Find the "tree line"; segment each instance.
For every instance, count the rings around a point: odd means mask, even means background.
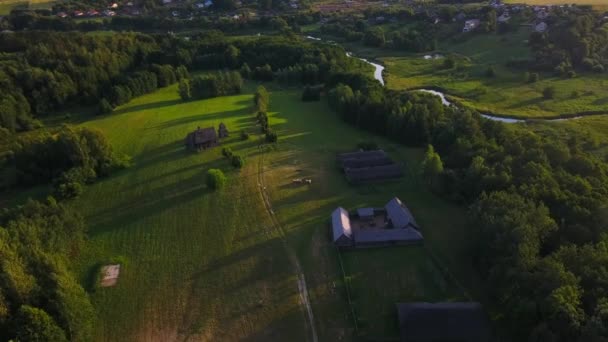
[[[17,208],[3,210],[0,214],[0,291],[0,339],[22,341],[90,341],[95,314],[87,294],[68,268],[68,260],[77,257],[84,246],[85,238],[85,224],[81,215],[50,197],[46,201],[39,202],[31,200]]]

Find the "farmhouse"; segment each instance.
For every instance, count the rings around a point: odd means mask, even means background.
[[[338,207],[332,214],[331,218],[332,230],[332,238],[335,245],[339,247],[370,247],[403,244],[419,244],[423,242],[423,237],[410,211],[399,199],[395,197],[386,204],[384,208],[359,208],[352,214],[342,207]]]
[[[339,165],[344,172],[348,181],[352,183],[357,183],[398,178],[403,176],[403,172],[401,166],[397,165],[383,150],[373,150],[339,154],[337,158]]]
[[[200,150],[205,149],[216,146],[218,144],[218,140],[215,129],[212,127],[202,128],[198,127],[195,131],[188,133],[185,140],[185,144],[189,149],[194,150]]]
[[[469,19],[471,20],[466,20],[465,23],[463,30],[463,32],[469,32],[475,30],[480,24],[480,20],[478,19]]]
[[[402,342],[423,342],[446,341],[475,342],[490,342],[490,331],[488,321],[480,304],[475,302],[431,303],[415,302],[413,303],[398,303],[397,307],[400,332]]]

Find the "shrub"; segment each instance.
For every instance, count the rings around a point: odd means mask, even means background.
[[[220,190],[221,189],[225,186],[227,179],[222,171],[218,169],[209,169],[207,173],[207,177],[206,181],[207,185],[210,189],[216,190]]]
[[[490,66],[486,71],[486,77],[492,78],[496,76],[496,73],[494,67]]]
[[[454,59],[450,57],[446,57],[443,63],[443,68],[447,69],[451,69],[455,67],[456,63]]]
[[[98,110],[98,114],[107,114],[112,112],[113,110],[113,108],[111,104],[104,98],[102,98],[99,104]]]
[[[66,200],[75,198],[81,195],[83,190],[81,183],[77,182],[68,182],[64,183],[60,183],[55,186],[54,192],[54,196],[59,199]]]
[[[222,148],[222,155],[228,158],[231,158],[233,155],[233,153],[230,147],[226,147]]]
[[[249,133],[248,133],[244,130],[242,130],[240,134],[241,140],[248,140],[249,138]]]
[[[272,143],[276,143],[278,139],[278,137],[276,133],[272,131],[268,130],[267,131],[265,137],[266,142]]]
[[[243,167],[245,162],[243,157],[242,157],[239,155],[232,155],[231,159],[231,163],[235,168],[239,168],[239,169]]]
[[[317,86],[305,86],[303,92],[302,97],[302,101],[308,102],[315,101],[319,101],[320,99],[321,87]]]
[[[553,99],[555,95],[555,88],[550,86],[551,87],[548,87],[544,88],[543,93],[543,98],[546,99]]]
[[[577,90],[573,90],[571,93],[571,98],[578,98],[580,95],[579,91]]]
[[[592,70],[597,73],[603,73],[605,69],[603,65],[599,64],[593,66]]]
[[[575,78],[576,76],[576,72],[573,70],[571,70],[567,72],[566,76],[569,78]]]
[[[530,83],[534,83],[538,81],[539,79],[539,74],[537,73],[530,73],[527,81]]]

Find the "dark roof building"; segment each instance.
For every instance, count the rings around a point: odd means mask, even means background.
[[[341,165],[344,170],[354,168],[370,167],[388,165],[395,163],[387,156],[371,156],[364,158],[350,158],[342,160]]]
[[[354,168],[346,169],[345,172],[347,180],[352,183],[363,183],[367,182],[380,180],[393,179],[398,178],[403,176],[403,172],[401,167],[396,164],[390,164],[388,165],[376,166],[372,167]]]
[[[399,198],[395,197],[385,205],[385,209],[387,213],[388,220],[389,220],[393,228],[404,228],[410,226],[417,227],[415,220],[408,208],[403,204]]]
[[[398,303],[397,308],[401,338],[401,342],[435,342],[442,341],[465,342],[490,342],[489,322],[480,304],[474,302],[434,303],[414,302],[416,303]]]
[[[203,130],[199,126],[196,130],[188,134],[185,140],[185,143],[188,148],[195,150],[199,150],[209,148],[217,145],[218,141],[215,129],[212,127],[203,128]]]
[[[333,241],[335,245],[340,246],[352,246],[352,232],[349,215],[347,211],[343,207],[338,207],[332,214],[332,225]]]
[[[374,150],[370,151],[362,151],[346,153],[339,154],[337,158],[339,162],[350,159],[364,159],[371,158],[388,157],[386,153],[382,150]]]
[[[381,229],[357,230],[354,234],[354,241],[356,245],[362,247],[372,245],[405,244],[418,244],[423,242],[423,236],[419,231],[410,227],[399,229]]]
[[[332,238],[335,245],[341,247],[364,247],[403,244],[418,244],[422,243],[424,239],[417,226],[412,215],[399,199],[395,197],[386,205],[385,209],[363,208],[357,209],[356,215],[350,216],[347,210],[339,206],[331,215],[332,227]]]
[[[374,209],[372,208],[358,208],[357,211],[357,215],[358,215],[360,219],[370,219],[374,217]]]

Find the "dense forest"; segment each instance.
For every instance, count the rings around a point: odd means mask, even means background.
[[[419,146],[431,145],[423,163],[424,176],[434,191],[454,201],[470,205],[470,219],[475,231],[473,256],[476,267],[486,281],[486,286],[495,307],[495,318],[516,340],[541,341],[602,341],[608,338],[607,294],[608,282],[607,269],[608,253],[606,236],[608,224],[608,164],[586,151],[587,137],[574,135],[565,141],[539,135],[524,126],[510,127],[502,123],[483,119],[479,114],[453,107],[444,107],[438,98],[427,94],[387,91],[370,78],[366,82],[360,77],[342,78],[342,82],[329,90],[328,101],[346,122],[388,137],[408,145]]]

